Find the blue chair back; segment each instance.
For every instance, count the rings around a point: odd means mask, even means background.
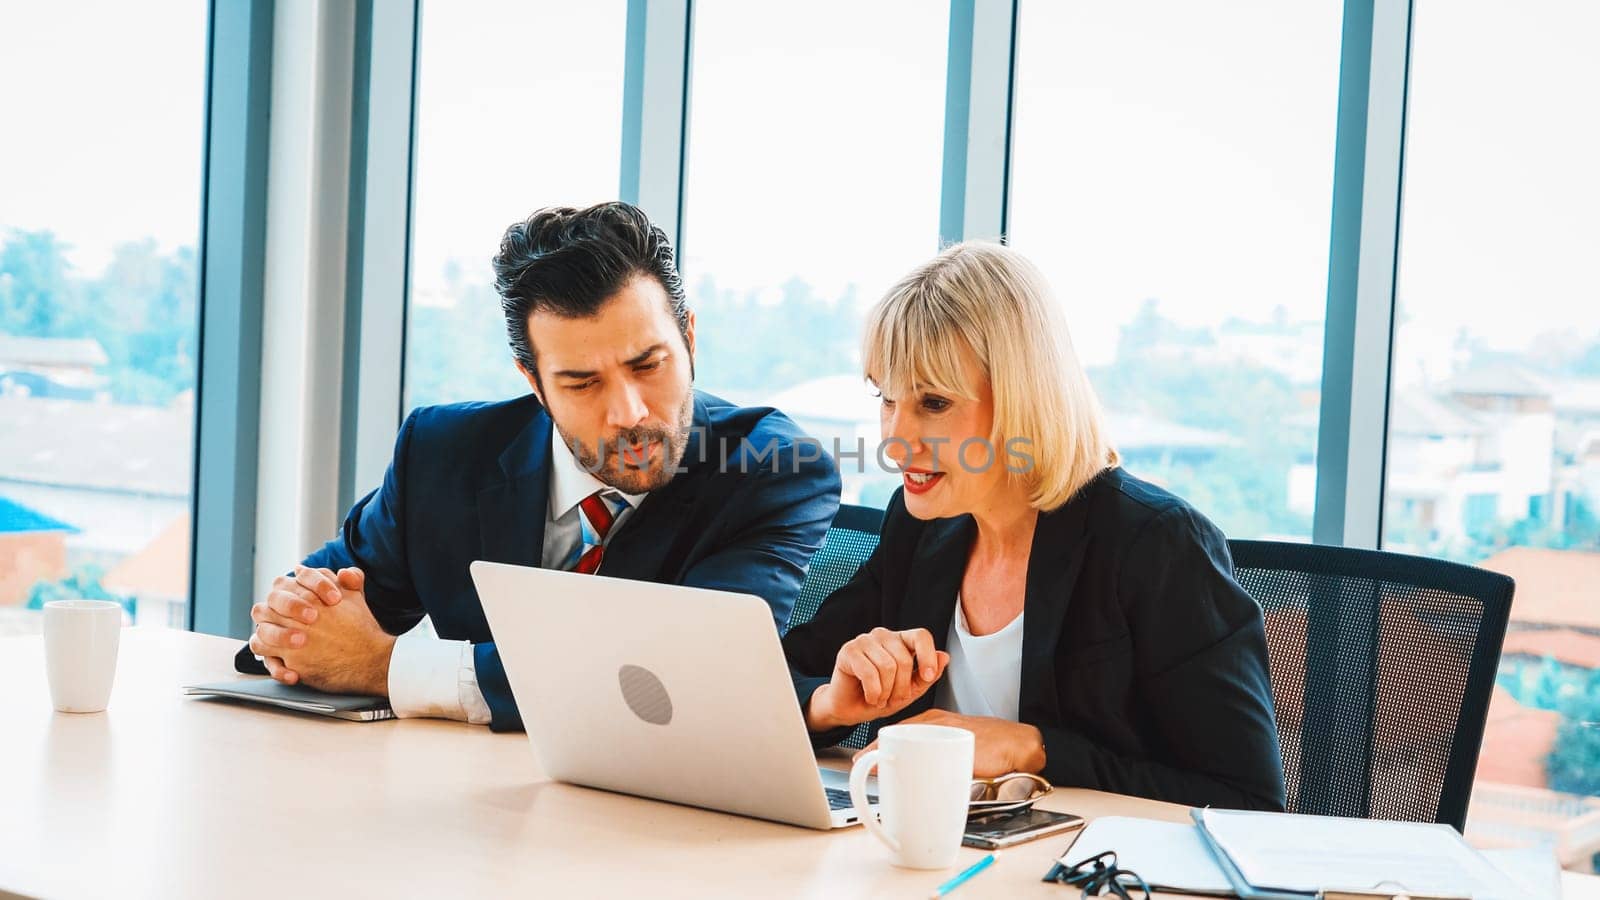
[[[811,559],[803,585],[794,605],[788,624],[790,628],[808,621],[814,616],[823,600],[848,581],[877,547],[884,511],[875,508],[849,505],[841,505],[826,535],[822,546]]]
[[[790,616],[788,627],[792,628],[810,620],[827,597],[851,579],[877,546],[883,518],[882,510],[870,507],[841,505],[825,537],[823,545],[811,559],[803,585]],[[854,748],[864,747],[869,742],[875,723],[866,723],[856,728],[841,745]]]

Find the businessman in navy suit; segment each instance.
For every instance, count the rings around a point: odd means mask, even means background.
[[[387,696],[399,716],[447,716],[510,731],[523,725],[467,567],[478,559],[750,593],[767,600],[777,628],[785,626],[809,558],[820,545],[839,502],[840,481],[832,461],[785,416],[769,408],[740,408],[692,388],[695,327],[666,235],[633,206],[611,202],[583,210],[548,208],[508,228],[494,262],[513,358],[533,392],[517,400],[418,408],[402,424],[383,484],[352,507],[339,535],[286,575],[251,610],[256,626],[248,647],[276,680],[333,691]],[[427,614],[439,638],[406,635]]]

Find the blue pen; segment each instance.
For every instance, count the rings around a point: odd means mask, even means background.
[[[949,893],[981,872],[994,863],[995,855],[990,853],[963,871],[939,886],[930,896],[935,900]]]

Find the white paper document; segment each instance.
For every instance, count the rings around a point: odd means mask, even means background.
[[[1562,900],[1561,868],[1551,848],[1547,846],[1486,849],[1480,853],[1522,888],[1521,896],[1534,900]]]
[[[1095,818],[1084,828],[1063,858],[1068,865],[1075,865],[1106,850],[1117,851],[1117,866],[1137,872],[1152,888],[1179,893],[1195,893],[1231,896],[1232,890],[1228,880],[1198,831],[1192,824],[1182,824],[1128,817],[1106,816]]]
[[[1206,829],[1249,884],[1259,889],[1312,893],[1322,890],[1360,891],[1393,890],[1428,896],[1470,897],[1474,900],[1523,900],[1526,894],[1447,825],[1206,809],[1201,813]]]

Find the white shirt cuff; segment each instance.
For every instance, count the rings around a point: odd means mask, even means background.
[[[390,706],[399,718],[424,717],[448,718],[475,724],[489,724],[491,715],[477,683],[472,643],[465,641],[446,640],[409,633],[398,638],[393,648],[389,667],[388,686]]]

